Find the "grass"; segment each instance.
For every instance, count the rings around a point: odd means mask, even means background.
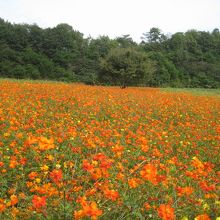
[[[186,93],[190,93],[194,95],[211,96],[219,96],[220,94],[220,89],[211,89],[195,88],[161,88],[161,91],[168,92],[175,92]]]

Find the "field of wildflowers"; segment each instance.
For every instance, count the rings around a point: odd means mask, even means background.
[[[180,219],[184,220],[191,219],[201,220],[220,219],[219,182],[220,173],[219,169],[220,124],[219,120],[220,108],[220,99],[216,96],[204,96],[181,92],[177,93],[168,92],[152,88],[128,88],[123,90],[115,87],[101,87],[72,84],[12,81],[2,80],[0,84],[0,219],[161,219],[165,220]]]

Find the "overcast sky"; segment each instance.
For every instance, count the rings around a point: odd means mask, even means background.
[[[220,28],[220,0],[0,0],[0,17],[14,23],[27,23],[31,24],[36,23],[41,27],[53,27],[60,23],[67,23],[72,26],[74,30],[78,30],[86,36],[98,37],[100,35],[107,35],[112,38],[126,34],[130,34],[135,41],[140,41],[142,33],[147,32],[152,27],[159,27],[165,33],[174,33],[180,31],[184,32],[190,29],[194,29],[206,31],[211,31],[215,28]]]

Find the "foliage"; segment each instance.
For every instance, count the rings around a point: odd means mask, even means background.
[[[133,41],[129,34],[111,39],[107,36],[101,36],[95,39],[91,38],[85,38],[82,33],[73,29],[69,24],[58,24],[56,27],[43,29],[34,24],[12,24],[0,18],[0,77],[14,78],[47,79],[83,82],[87,84],[100,84],[117,85],[122,84],[122,75],[126,75],[119,72],[113,77],[106,77],[108,74],[103,71],[103,60],[107,60],[111,56],[118,56],[124,53],[125,49],[136,51],[143,51],[147,57],[149,57],[154,65],[155,71],[141,79],[140,75],[126,80],[129,85],[135,85],[185,87],[196,87],[215,88],[220,87],[220,34],[218,28],[210,32],[190,30],[185,33],[176,33],[170,36],[166,36],[159,28],[155,27],[151,28],[149,32],[145,32],[142,37],[142,42],[139,44]],[[141,67],[146,65],[144,59]]]
[[[137,84],[142,80],[143,83],[143,79],[147,82],[151,80],[153,73],[153,65],[149,58],[142,52],[136,50],[131,48],[115,48],[117,49],[112,49],[105,58],[101,60],[101,66],[100,77],[101,81],[110,82],[111,82],[115,85],[119,84],[124,89],[127,85],[136,83]]]

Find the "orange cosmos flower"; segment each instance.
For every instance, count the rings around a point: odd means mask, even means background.
[[[158,212],[158,216],[164,220],[171,220],[175,219],[174,210],[170,205],[162,204],[161,204],[157,210]]]
[[[51,155],[47,155],[46,157],[49,161],[53,161],[54,159],[55,158]]]
[[[139,185],[140,181],[138,178],[130,178],[129,180],[128,178],[128,183],[130,187],[131,188],[135,188]]]
[[[62,170],[61,169],[57,169],[50,172],[50,177],[55,183],[59,183],[57,182],[61,181],[62,177]]]
[[[124,181],[125,177],[123,173],[118,173],[117,175],[117,179],[123,181]]]
[[[113,201],[116,201],[119,196],[119,193],[117,191],[113,190],[111,190],[107,188],[107,189],[104,190],[104,195],[109,199]]]
[[[30,136],[29,136],[25,143],[25,145],[29,146],[33,144],[37,143],[37,138]]]
[[[112,165],[112,161],[108,160],[105,160],[101,161],[100,167],[103,169],[109,169]]]
[[[90,172],[92,177],[92,179],[97,180],[101,178],[102,177],[102,173],[101,169],[97,168],[94,169]]]
[[[156,185],[157,183],[157,168],[154,166],[150,164],[147,164],[147,166],[146,164],[140,172],[140,174],[142,178],[151,182]]]
[[[147,202],[145,202],[144,205],[145,210],[148,211],[151,207],[149,203]]]
[[[82,167],[84,170],[89,171],[93,170],[94,168],[94,166],[87,161],[89,160],[83,160]]]
[[[41,208],[46,206],[46,197],[45,196],[41,197],[36,195],[34,195],[32,201],[33,207],[37,209]]]
[[[29,179],[34,180],[38,175],[38,173],[34,172],[32,172],[28,175]]]
[[[209,216],[206,214],[200,214],[202,215],[198,215],[195,219],[196,220],[211,220]]]
[[[192,194],[194,190],[192,187],[177,187],[176,190],[177,188],[178,196],[188,195],[186,196],[188,196]]]
[[[96,202],[91,202],[91,204],[87,205],[84,207],[83,208],[86,215],[87,216],[92,218],[90,219],[96,220],[98,216],[102,215],[102,211],[101,210],[97,208],[97,206]]]
[[[121,146],[115,145],[117,146],[112,147],[112,151],[119,157],[121,157],[122,154],[124,150],[124,148],[125,147]]]
[[[18,164],[17,160],[15,159],[11,159],[10,162],[9,167],[11,168],[15,168]]]
[[[12,195],[10,196],[11,202],[11,206],[13,206],[17,204],[18,202],[18,197],[16,195]]]
[[[193,157],[192,160],[192,164],[195,168],[200,169],[204,169],[204,165],[197,157]]]
[[[6,207],[5,204],[0,203],[0,213],[4,211]]]
[[[96,202],[90,202],[86,201],[85,197],[82,197],[78,199],[78,203],[79,201],[82,207],[82,209],[78,211],[75,211],[74,214],[74,219],[80,219],[84,217],[91,217],[91,219],[95,220],[99,217],[98,216],[102,215],[102,211],[99,209],[98,208]]]
[[[48,139],[44,137],[40,137],[39,142],[39,149],[42,151],[51,149],[55,148],[54,141],[51,137],[51,139]]]
[[[212,191],[216,189],[216,186],[213,184],[209,185],[204,181],[203,181],[199,183],[200,188],[205,192],[207,192]]]
[[[149,147],[148,145],[141,145],[141,150],[146,153],[147,151],[148,153]]]
[[[21,165],[25,165],[27,162],[27,158],[21,158],[19,162]]]
[[[6,207],[5,203],[4,205],[4,200],[0,198],[0,213],[4,211]]]
[[[74,211],[74,219],[78,220],[79,219],[83,218],[85,216],[85,212],[82,210],[77,210],[79,211]]]

